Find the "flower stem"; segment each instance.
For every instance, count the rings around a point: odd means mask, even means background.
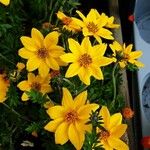
[[[116,101],[116,81],[115,72],[118,65],[118,63],[116,63],[113,68],[112,74],[113,88],[113,99],[111,103],[110,107],[111,109],[114,105]]]
[[[5,57],[5,56],[0,53],[0,57],[10,63],[16,66],[16,64],[11,61]]]
[[[20,118],[27,121],[32,122],[32,121],[26,118],[21,115],[15,110],[9,106],[5,103],[2,103],[3,105],[16,115]]]

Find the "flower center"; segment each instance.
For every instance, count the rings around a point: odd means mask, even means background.
[[[78,120],[78,115],[76,111],[74,110],[73,110],[69,112],[65,115],[65,121],[67,121],[69,123],[73,123]]]
[[[81,55],[78,61],[81,67],[82,66],[86,68],[92,63],[92,59],[91,56],[86,53],[82,55]]]
[[[87,26],[89,32],[96,33],[98,30],[98,26],[92,22],[89,22]]]
[[[62,20],[63,24],[68,25],[72,22],[72,19],[69,17],[64,17]]]
[[[33,82],[31,85],[31,89],[38,91],[42,90],[41,89],[41,84],[37,82]]]
[[[48,55],[48,52],[46,48],[40,48],[37,52],[37,56],[41,59],[45,59]]]
[[[101,140],[105,140],[106,141],[110,135],[110,133],[108,131],[104,130],[103,129],[100,133],[100,138]]]
[[[128,60],[130,56],[128,55],[130,54],[124,54],[123,58],[126,60]]]

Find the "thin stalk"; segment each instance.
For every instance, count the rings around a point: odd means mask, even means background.
[[[32,122],[32,121],[26,118],[21,115],[15,110],[9,106],[5,103],[2,103],[3,105],[16,115],[20,118],[27,121]]]
[[[10,63],[16,66],[16,64],[11,61],[5,57],[5,56],[0,53],[0,57]]]
[[[113,88],[113,99],[110,106],[111,106],[111,109],[113,107],[116,101],[116,81],[115,72],[118,65],[118,63],[116,63],[113,68],[112,74]]]
[[[54,3],[56,4],[52,7],[52,2],[50,5],[50,9],[52,9],[50,15],[49,19],[49,23],[52,23],[52,17],[54,13],[55,9],[56,9],[59,2],[59,0],[58,0]]]
[[[82,92],[88,88],[88,85],[84,86],[81,90],[78,91],[76,95],[80,94]]]

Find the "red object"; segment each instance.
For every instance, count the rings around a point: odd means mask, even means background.
[[[150,148],[150,136],[146,136],[142,138],[141,143],[142,144],[144,148]]]
[[[134,15],[133,14],[129,16],[128,19],[129,21],[134,22]]]

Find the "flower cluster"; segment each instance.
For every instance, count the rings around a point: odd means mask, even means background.
[[[116,92],[117,88],[116,83],[118,75],[118,70],[125,69],[130,65],[138,67],[143,67],[144,65],[137,60],[142,54],[142,51],[131,51],[133,46],[132,44],[128,45],[118,43],[113,35],[112,29],[119,28],[119,24],[115,23],[115,19],[113,16],[109,17],[104,13],[100,14],[96,9],[91,9],[87,15],[78,10],[76,12],[75,17],[58,10],[55,14],[57,21],[55,25],[50,22],[43,23],[42,28],[34,27],[31,30],[31,36],[28,34],[21,36],[20,41],[22,45],[18,51],[20,58],[23,63],[20,62],[16,65],[13,73],[17,73],[15,79],[12,79],[12,73],[8,73],[8,78],[5,72],[0,73],[0,103],[2,103],[9,108],[9,106],[4,102],[7,98],[7,94],[11,82],[13,86],[17,87],[21,101],[21,106],[36,103],[37,105],[36,113],[42,113],[36,118],[40,117],[44,120],[35,120],[31,127],[26,130],[31,132],[31,134],[37,138],[39,137],[37,133],[41,131],[42,135],[46,135],[50,132],[54,132],[55,144],[63,145],[69,141],[74,146],[76,150],[80,150],[86,146],[90,149],[97,147],[103,148],[107,150],[128,150],[129,148],[120,138],[123,136],[127,129],[127,125],[122,123],[124,118],[132,118],[134,113],[128,109],[123,109],[123,117],[122,116],[120,112],[122,108],[117,108],[115,103],[122,103],[117,99]],[[92,123],[91,118],[93,112],[97,112],[97,118],[101,118],[101,122],[96,121],[96,125]],[[29,119],[20,115],[14,110],[11,107],[10,110],[26,121],[33,122]],[[5,5],[9,5],[9,1],[5,0],[1,0],[0,2]],[[42,127],[33,127],[37,121]],[[109,102],[105,102],[105,98],[109,97]],[[109,86],[112,87],[113,91],[109,90]],[[93,134],[96,140],[93,142]],[[104,92],[107,96],[103,96]],[[34,116],[28,118],[34,118]]]

